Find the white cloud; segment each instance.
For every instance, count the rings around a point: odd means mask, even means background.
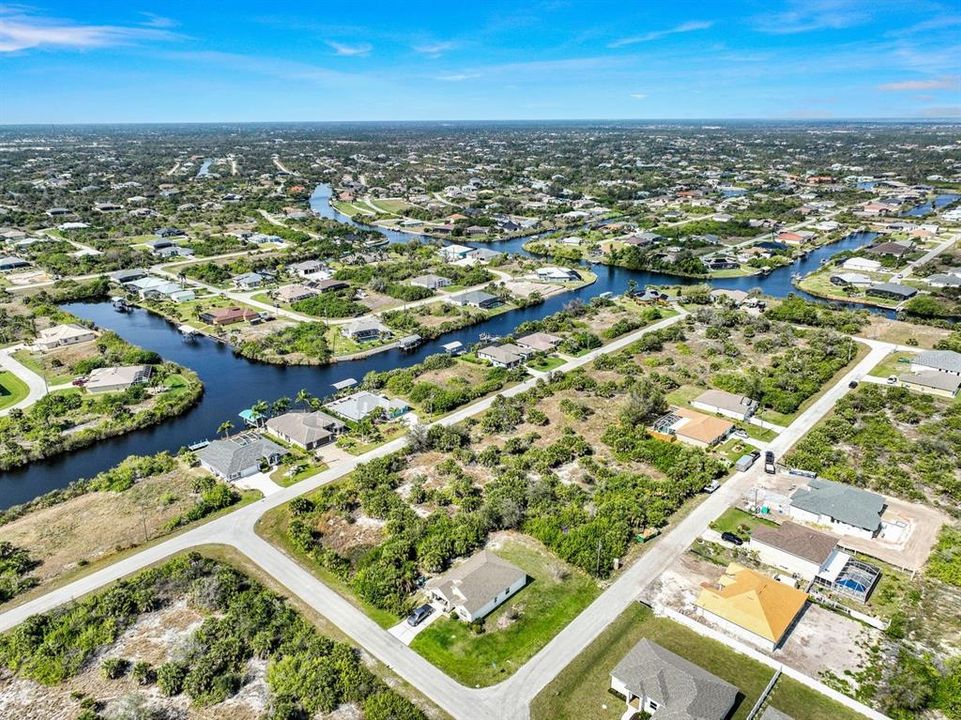
[[[436,79],[447,82],[460,82],[481,77],[480,73],[453,73],[451,74],[437,76]]]
[[[615,48],[657,40],[672,35],[679,34],[708,29],[713,26],[713,21],[689,21],[667,29],[652,31],[639,35],[624,37],[609,43],[608,48]]]
[[[106,25],[85,25],[66,20],[56,20],[36,17],[16,12],[0,13],[0,52],[14,52],[42,48],[87,49],[134,43],[143,40],[170,40],[178,37],[169,31],[155,27],[133,27]]]
[[[146,27],[159,28],[171,28],[177,26],[178,24],[175,20],[150,12],[140,12],[146,19],[140,24]]]
[[[415,52],[431,57],[437,57],[456,48],[458,43],[451,41],[437,41],[439,42],[426,43],[419,45],[415,45],[413,48]]]
[[[350,57],[361,56],[365,56],[369,54],[373,48],[370,43],[347,44],[334,41],[327,41],[327,45],[333,49],[336,55]]]
[[[630,97],[640,100],[645,99],[648,97],[646,93],[630,93]]]
[[[870,14],[858,0],[792,0],[787,10],[762,16],[755,18],[754,25],[757,30],[771,34],[795,34],[820,30],[832,30],[843,29],[863,23],[870,19]]]
[[[961,91],[961,76],[945,76],[945,77],[922,80],[913,80],[885,83],[878,86],[878,90],[893,92],[904,92],[930,90],[957,90]]]

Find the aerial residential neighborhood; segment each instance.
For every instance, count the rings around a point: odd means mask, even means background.
[[[87,720],[961,720],[961,77],[958,8],[946,2],[795,2],[698,4],[587,2],[326,5],[50,3],[0,6],[0,719]]]

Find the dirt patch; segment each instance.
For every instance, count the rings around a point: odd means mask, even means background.
[[[349,558],[360,553],[367,548],[373,547],[380,544],[383,540],[383,531],[384,521],[376,519],[357,513],[347,518],[335,512],[327,512],[322,515],[314,528],[321,533],[323,545],[339,554]]]
[[[194,473],[179,470],[143,480],[124,492],[96,492],[86,494],[57,505],[32,512],[19,519],[0,527],[0,539],[30,550],[31,556],[43,563],[32,573],[43,583],[48,583],[84,562],[94,562],[132,545],[161,534],[164,524],[193,506],[196,501],[192,494]]]
[[[867,650],[881,638],[881,632],[821,607],[809,604],[783,645],[772,655],[778,660],[813,677],[817,677],[826,668],[830,668],[833,673],[847,677],[847,671],[855,672],[867,662]]]

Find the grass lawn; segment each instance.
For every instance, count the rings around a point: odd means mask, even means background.
[[[18,377],[9,371],[0,371],[0,409],[6,408],[17,403],[26,398],[29,393],[29,386]]]
[[[531,703],[532,720],[617,720],[624,714],[624,701],[608,692],[611,670],[639,640],[648,638],[738,687],[742,693],[730,720],[744,720],[774,673],[772,669],[735,652],[721,643],[704,637],[666,618],[656,618],[649,608],[635,602],[558,675]],[[797,720],[863,720],[862,716],[799,683],[783,678],[777,683],[770,706],[787,711]]]
[[[468,686],[487,686],[501,681],[513,673],[600,594],[597,584],[585,573],[567,567],[542,546],[530,542],[507,542],[497,553],[527,572],[532,580],[528,586],[484,619],[485,632],[479,635],[472,632],[464,622],[441,617],[417,636],[410,645],[413,649],[452,677]],[[564,567],[569,573],[562,581],[557,579],[554,569]],[[514,621],[508,620],[512,607],[520,612]],[[500,629],[499,623],[510,623]]]
[[[298,482],[313,476],[327,469],[327,465],[323,463],[309,466],[291,475],[286,475],[288,467],[280,466],[273,471],[270,476],[271,480],[283,487],[288,487]]]
[[[552,355],[527,363],[528,367],[540,371],[545,372],[553,370],[565,364],[565,359]]]
[[[361,600],[353,592],[349,585],[331,572],[325,569],[290,541],[287,530],[290,520],[290,513],[288,505],[282,505],[264,514],[257,523],[255,529],[258,535],[282,550],[297,560],[299,564],[321,581],[361,610],[381,627],[387,629],[397,624],[401,619],[387,611],[383,610]],[[309,494],[305,497],[310,498]]]
[[[44,366],[42,353],[36,353],[23,349],[13,353],[14,358],[26,367],[42,377],[46,378],[48,384],[53,385],[58,385],[71,382],[76,377],[68,372],[65,373],[66,368],[57,369],[48,364]]]
[[[790,414],[785,414],[766,409],[757,415],[762,419],[778,425],[787,426],[792,422],[835,384],[869,353],[870,348],[862,343],[857,343],[857,352],[850,362],[824,383],[819,391],[805,400],[795,412]]]
[[[731,532],[747,540],[754,528],[766,526],[769,527],[777,527],[776,523],[760,518],[734,507],[728,509],[710,524],[711,528],[719,532]],[[745,525],[749,530],[749,532],[743,532],[740,528]]]
[[[910,362],[912,358],[916,357],[916,353],[904,352],[896,352],[890,354],[883,359],[880,363],[870,370],[868,374],[872,376],[886,378],[892,375],[898,375],[910,369]],[[901,362],[905,360],[908,362]]]
[[[690,385],[682,385],[666,395],[667,402],[673,405],[682,406],[688,406],[690,402],[706,391],[706,388]]]

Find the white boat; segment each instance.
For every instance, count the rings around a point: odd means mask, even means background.
[[[200,335],[200,331],[193,327],[185,324],[183,324],[178,327],[178,332],[182,335],[185,340],[192,339]]]

